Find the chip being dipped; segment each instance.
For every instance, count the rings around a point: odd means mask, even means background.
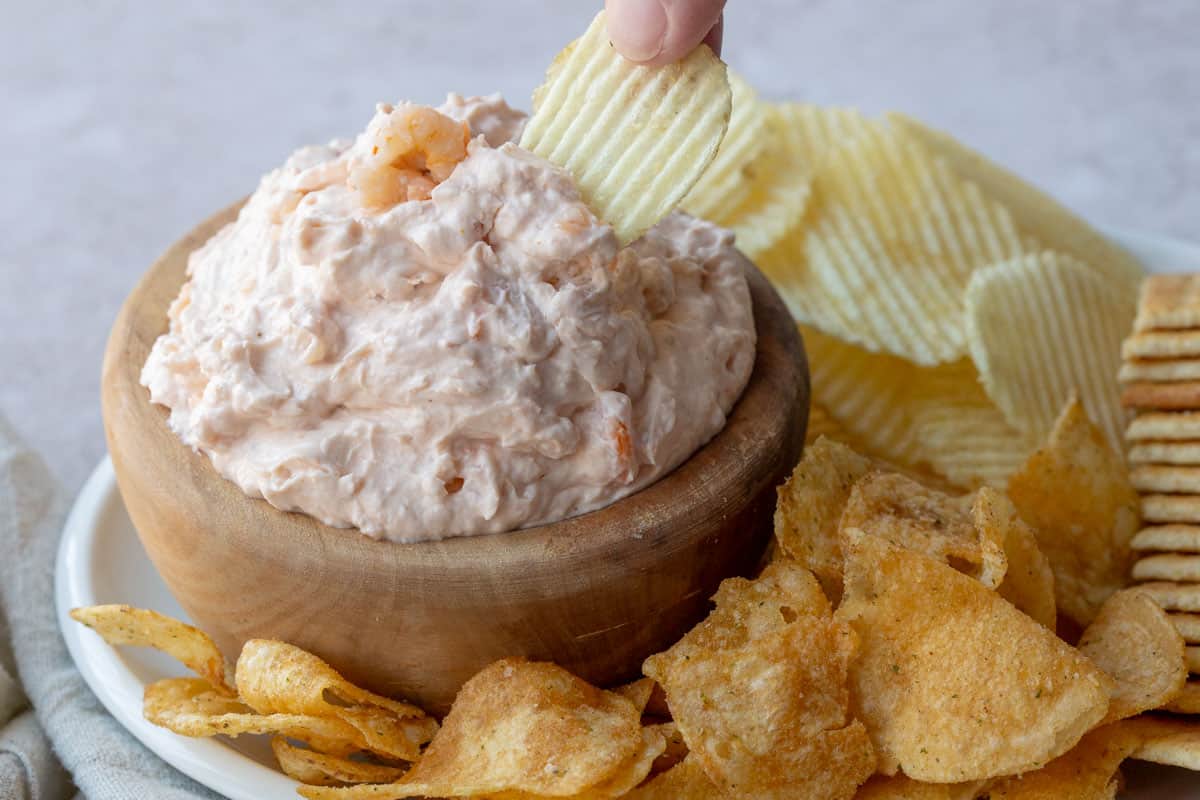
[[[621,244],[629,243],[677,207],[716,156],[731,116],[732,95],[724,64],[703,44],[677,63],[655,68],[637,65],[621,57],[608,39],[606,15],[601,11],[583,36],[561,51],[548,71],[546,81],[534,94],[534,113],[525,126],[520,146],[569,171],[575,179],[582,197],[600,218],[612,225]]]

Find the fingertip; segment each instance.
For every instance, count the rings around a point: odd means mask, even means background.
[[[613,44],[621,55],[634,62],[649,64],[659,59],[663,52],[669,28],[668,12],[660,0],[606,0],[608,34]]]
[[[662,0],[667,18],[667,28],[660,51],[655,57],[642,63],[653,66],[675,62],[685,57],[702,42],[717,45],[712,49],[719,53],[721,34],[720,26],[725,0]]]

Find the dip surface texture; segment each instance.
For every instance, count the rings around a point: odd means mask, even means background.
[[[154,402],[170,408],[169,424],[185,443],[208,455],[217,471],[252,496],[370,536],[405,542],[505,531],[559,520],[607,505],[665,475],[721,430],[753,367],[756,334],[742,263],[729,232],[678,212],[625,249],[581,201],[569,174],[513,145],[524,118],[497,98],[452,97],[438,111],[413,105],[383,106],[356,142],[303,148],[265,178],[236,219],[191,256],[188,280],[170,310],[170,330],[156,341],[141,377]],[[418,141],[420,152],[395,155],[396,141]]]

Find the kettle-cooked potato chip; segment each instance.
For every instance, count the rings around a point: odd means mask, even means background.
[[[405,772],[404,768],[353,760],[325,754],[295,746],[284,737],[276,736],[271,739],[272,750],[280,767],[285,774],[302,783],[310,785],[335,786],[360,783],[387,783],[400,779]]]
[[[1071,750],[1040,769],[1003,780],[988,787],[988,797],[992,800],[1096,800],[1115,797],[1119,781],[1118,770],[1121,763],[1142,745],[1142,736],[1135,723],[1121,722],[1104,726],[1090,732]]]
[[[863,785],[854,800],[975,800],[986,783],[981,781],[951,784],[922,783],[900,774],[892,776],[876,775]]]
[[[1084,632],[1078,644],[1079,650],[1116,681],[1105,722],[1112,722],[1164,706],[1182,690],[1187,678],[1184,640],[1165,613],[1148,595],[1135,589],[1120,591],[1110,597]]]
[[[1137,724],[1142,740],[1141,746],[1130,756],[1135,759],[1173,766],[1200,772],[1200,723],[1193,721],[1155,715],[1140,717],[1132,722]]]
[[[71,609],[70,617],[96,631],[110,644],[149,647],[159,650],[171,656],[208,681],[218,691],[228,696],[235,694],[227,679],[224,658],[210,637],[193,626],[150,610],[115,604]]]
[[[523,131],[520,146],[566,169],[575,179],[582,197],[600,218],[611,224],[622,244],[629,243],[673,210],[698,180],[717,153],[730,119],[732,100],[725,66],[706,45],[700,45],[681,61],[655,69],[635,64],[618,55],[608,38],[605,13],[599,13],[582,37],[569,45],[556,58],[535,96],[535,109]]]
[[[1075,259],[1048,251],[986,267],[974,273],[966,292],[966,328],[970,351],[987,392],[1012,426],[1039,442],[1049,434],[1063,406],[1078,393],[1089,416],[1099,424],[1112,446],[1119,449],[1125,425],[1119,388],[1114,379],[1120,365],[1120,347],[1137,311],[1133,293]]]
[[[1078,400],[1072,402],[1063,410],[1047,442],[1009,481],[1008,493],[1021,516],[1034,530],[1039,544],[1054,572],[1057,609],[1083,627],[1088,624],[1108,597],[1125,586],[1135,557],[1129,545],[1139,526],[1139,497],[1132,487],[1122,457],[1110,447],[1100,430],[1091,423]]]
[[[694,758],[686,758],[681,762],[625,796],[630,800],[730,800],[727,796],[710,780]]]
[[[916,780],[949,783],[988,779],[1032,770],[1067,751],[1106,714],[1112,680],[1083,656],[981,584],[938,561],[858,531],[846,531],[845,595],[835,617],[852,625],[862,644],[849,672],[854,716],[866,722],[880,759],[880,772],[893,775],[898,768]]]
[[[1054,594],[1054,577],[1048,560],[1038,547],[1035,534],[1020,518],[1015,508],[1005,495],[987,486],[978,491],[972,506],[972,516],[981,541],[999,542],[1004,550],[1006,569],[1002,581],[995,591],[1016,607],[1053,632],[1056,625],[1056,606]]]

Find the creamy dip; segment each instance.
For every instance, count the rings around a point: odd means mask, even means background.
[[[357,140],[301,149],[264,178],[237,218],[190,256],[189,278],[169,311],[170,328],[154,345],[141,377],[154,402],[169,407],[171,428],[249,496],[375,537],[406,542],[503,531],[567,518],[608,504],[664,476],[721,430],[754,365],[755,337],[749,292],[732,233],[681,213],[673,213],[625,249],[581,201],[569,174],[513,144],[525,119],[496,96],[465,99],[452,94],[436,115],[426,107],[384,104]],[[399,136],[426,136],[429,125],[450,133],[395,169],[379,163]],[[463,149],[462,160],[433,164],[440,146]],[[395,180],[406,181],[406,197],[392,197]]]

